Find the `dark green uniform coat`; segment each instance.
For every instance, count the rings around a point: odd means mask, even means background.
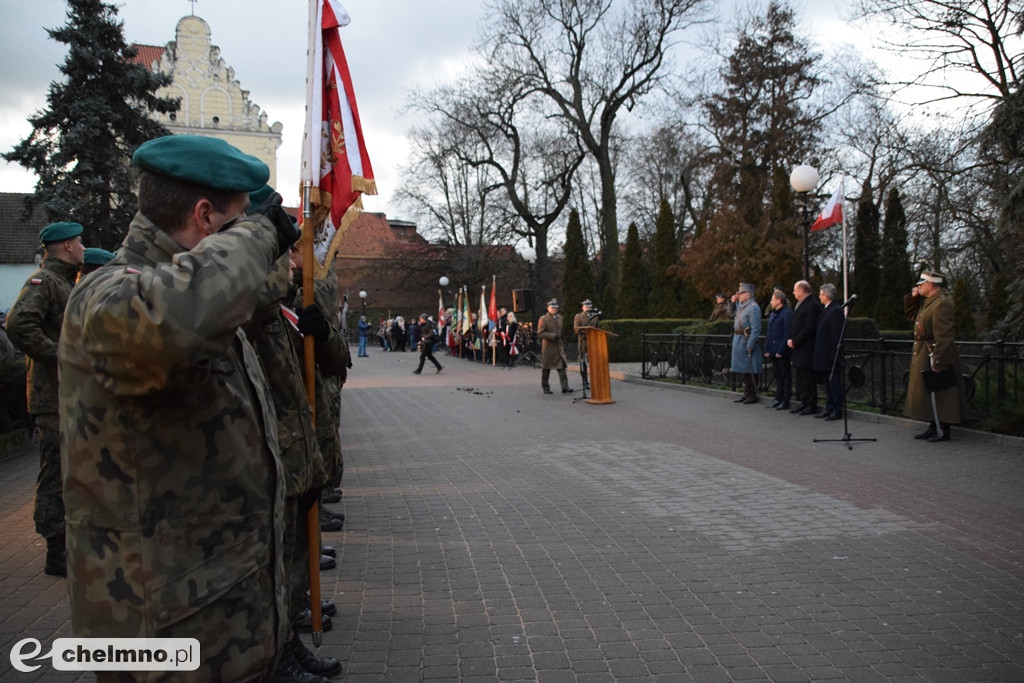
[[[931,396],[925,388],[922,371],[928,369],[931,363],[930,353],[934,354],[935,369],[940,371],[952,365],[958,378],[962,378],[963,370],[954,342],[954,305],[948,292],[944,289],[930,297],[917,297],[919,306],[914,327],[915,339],[911,363],[908,392],[904,414],[909,418],[930,422],[934,421]],[[965,420],[967,413],[966,398],[962,381],[958,381],[957,386],[936,392],[936,405],[939,422],[957,425]]]

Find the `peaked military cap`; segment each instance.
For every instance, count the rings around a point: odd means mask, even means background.
[[[172,135],[151,140],[141,145],[132,156],[132,163],[140,168],[181,180],[192,182],[206,187],[233,192],[252,192],[263,188],[270,176],[269,167],[257,158],[244,153],[221,139],[196,135]]]
[[[580,305],[587,306],[592,306],[592,302],[590,299],[586,299],[580,303],[582,304]]]
[[[546,303],[547,308],[548,307],[552,307],[559,308],[559,305],[556,299],[553,299]]]
[[[89,265],[95,265],[100,266],[105,264],[111,260],[115,254],[102,248],[91,247],[84,250],[84,264]]]
[[[921,284],[925,282],[929,282],[934,284],[943,285],[946,283],[946,278],[944,274],[934,270],[930,271],[926,270],[921,272],[917,284]]]
[[[754,288],[753,284],[749,283],[741,283],[739,286],[738,293],[744,292],[752,294],[754,293]]]
[[[40,242],[44,245],[71,239],[82,234],[84,229],[81,224],[73,222],[56,222],[48,225],[41,230],[39,234]]]

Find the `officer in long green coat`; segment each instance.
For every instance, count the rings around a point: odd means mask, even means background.
[[[7,332],[12,343],[25,354],[27,366],[27,406],[35,424],[40,464],[37,480],[33,518],[37,532],[46,539],[45,574],[66,577],[64,505],[62,491],[58,406],[57,348],[66,305],[83,263],[85,250],[82,241],[83,226],[73,222],[57,222],[42,228],[39,237],[44,249],[44,258],[40,268],[31,275],[21,291],[7,318]]]
[[[69,595],[73,633],[78,637],[107,638],[145,637],[196,638],[200,642],[199,669],[167,678],[167,672],[134,671],[129,680],[261,681],[272,672],[288,631],[284,608],[286,585],[281,557],[285,489],[272,401],[263,368],[241,326],[252,318],[272,265],[298,237],[292,222],[277,203],[247,218],[248,193],[266,183],[270,171],[265,164],[216,138],[182,135],[155,139],[140,146],[131,160],[140,169],[139,210],[115,259],[80,283],[69,300],[59,350],[62,458],[67,525]],[[123,672],[99,672],[98,681],[127,680]]]
[[[967,415],[966,397],[962,381],[963,369],[954,341],[954,304],[946,286],[948,278],[936,271],[923,271],[908,301],[909,307],[917,309],[914,327],[914,344],[910,370],[908,391],[904,413],[907,417],[928,422],[928,428],[914,437],[931,442],[950,440],[950,425],[963,423]],[[922,373],[925,369],[940,372],[952,368],[956,381],[956,385],[935,392],[935,404],[933,409],[931,394],[927,391]],[[935,423],[936,413],[942,433],[938,434]]]

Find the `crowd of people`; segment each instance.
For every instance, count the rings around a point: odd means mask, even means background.
[[[754,285],[742,282],[731,299],[734,309],[722,294],[717,294],[711,320],[732,319],[734,324],[730,370],[742,380],[743,392],[735,401],[744,404],[758,404],[757,378],[766,363],[771,362],[775,391],[769,408],[831,421],[842,419],[846,409],[844,393],[844,369],[842,347],[848,303],[839,303],[837,288],[833,283],[822,283],[815,298],[811,285],[804,279],[794,283],[792,293],[796,303],[791,307],[786,293],[778,286],[773,289],[769,305],[770,311],[762,345],[762,311],[754,299]],[[949,441],[951,424],[961,424],[967,415],[961,364],[955,348],[953,331],[954,313],[945,275],[936,271],[923,271],[917,284],[906,298],[905,307],[909,319],[914,320],[915,337],[905,415],[929,423],[927,428],[914,437],[931,442]],[[819,408],[818,386],[823,388],[824,405]]]

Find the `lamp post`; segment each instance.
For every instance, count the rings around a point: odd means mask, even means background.
[[[802,211],[803,231],[803,279],[809,281],[809,232],[811,221],[810,206],[811,198],[809,193],[816,188],[819,180],[817,169],[810,165],[802,164],[794,168],[790,177],[791,186],[797,194],[797,202]]]
[[[364,317],[366,314],[366,306],[367,292],[364,290],[360,290],[358,294],[361,300],[362,314]]]
[[[527,262],[528,284],[531,291],[533,290],[533,267],[537,257],[536,250],[528,244],[527,244],[519,249],[519,254]]]

